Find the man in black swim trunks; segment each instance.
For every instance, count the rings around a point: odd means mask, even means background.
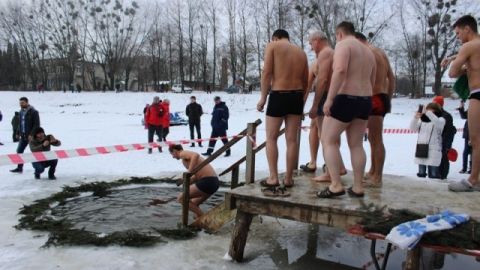
[[[300,127],[303,112],[305,91],[307,91],[308,81],[308,64],[305,52],[299,47],[290,43],[288,32],[279,28],[273,33],[272,40],[267,46],[265,51],[264,66],[261,81],[261,98],[257,105],[257,110],[262,112],[266,101],[268,93],[269,95],[266,117],[266,149],[270,175],[263,185],[272,188],[279,185],[278,168],[278,150],[277,141],[281,125],[285,122],[285,134],[287,147],[286,160],[287,167],[284,181],[282,181],[285,186],[293,186],[293,173],[294,167],[298,160],[298,154],[297,133]]]
[[[372,109],[368,121],[368,139],[371,147],[371,165],[370,169],[365,176],[367,187],[382,187],[382,178],[386,152],[383,140],[383,124],[385,115],[391,111],[391,100],[395,86],[395,78],[388,59],[384,51],[370,44],[362,33],[356,32],[355,36],[358,40],[370,49],[375,57],[376,68],[375,83],[372,90]]]
[[[353,24],[349,22],[341,22],[336,29],[337,44],[335,48],[333,64],[333,73],[327,99],[324,105],[325,118],[321,138],[324,149],[324,155],[331,179],[331,185],[316,195],[321,198],[329,198],[346,194],[340,178],[341,160],[338,142],[342,133],[346,130],[348,145],[350,150],[354,177],[354,185],[348,189],[348,194],[357,197],[362,197],[364,193],[362,183],[366,162],[366,157],[363,145],[363,137],[372,105],[371,99],[373,86],[375,82],[375,57],[371,51],[354,37],[355,30]]]
[[[190,200],[189,209],[196,214],[197,219],[204,214],[198,206],[217,191],[219,187],[219,180],[212,166],[208,164],[191,177],[192,182],[190,186]],[[169,150],[173,158],[181,160],[188,172],[193,171],[198,165],[204,161],[204,160],[198,153],[184,150],[181,145],[170,145]],[[183,203],[183,192],[178,195],[177,200],[179,203]]]

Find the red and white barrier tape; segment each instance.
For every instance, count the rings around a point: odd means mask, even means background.
[[[20,154],[12,154],[0,155],[0,165],[20,164],[58,159],[62,159],[78,157],[82,157],[103,154],[109,154],[118,152],[122,152],[138,150],[142,150],[147,148],[168,147],[171,145],[180,144],[185,144],[202,142],[206,141],[226,139],[232,139],[242,137],[245,135],[235,135],[233,136],[229,136],[201,139],[188,140],[170,141],[157,142],[120,145],[106,146],[87,148],[81,148],[66,150],[59,150],[43,152],[36,152]]]
[[[390,128],[385,128],[387,129],[383,129],[383,133],[386,134],[414,134],[418,133],[418,132],[410,130],[410,129],[391,128]],[[300,128],[304,131],[306,131],[310,129],[310,127],[308,126],[303,126]],[[458,130],[457,128],[457,132],[463,132],[463,128],[459,128]]]

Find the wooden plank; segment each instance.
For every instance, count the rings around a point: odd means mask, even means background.
[[[196,219],[190,226],[203,229],[210,233],[214,233],[221,229],[226,223],[228,223],[234,219],[236,214],[236,210],[231,210],[227,207],[226,207],[225,203],[220,203],[202,216]]]
[[[253,216],[252,214],[240,211],[237,211],[235,225],[233,229],[232,234],[229,251],[229,254],[235,261],[240,262],[243,260],[244,249],[246,244],[249,229]]]
[[[187,226],[188,224],[189,207],[190,201],[190,193],[189,195],[190,181],[191,176],[188,172],[184,172],[186,173],[183,173],[183,191],[182,210],[182,222],[183,226]]]
[[[332,209],[327,209],[321,210],[310,207],[304,207],[296,205],[281,205],[277,203],[264,203],[251,201],[247,201],[242,199],[236,199],[237,210],[256,215],[263,215],[298,221],[306,223],[316,224],[339,228],[346,230],[359,222],[363,218],[359,215],[354,215],[347,213],[343,213],[339,211],[332,211]]]

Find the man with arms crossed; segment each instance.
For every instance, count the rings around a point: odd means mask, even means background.
[[[338,41],[334,52],[333,73],[327,99],[324,106],[325,119],[321,137],[326,162],[331,178],[331,185],[316,195],[321,198],[329,198],[346,194],[340,178],[341,159],[338,142],[342,132],[346,131],[348,145],[350,150],[354,177],[354,185],[348,189],[348,195],[356,197],[364,197],[362,182],[366,163],[366,157],[362,142],[372,104],[371,97],[376,73],[375,58],[371,50],[359,42],[354,36],[355,30],[353,24],[349,22],[341,22],[336,29],[336,37]]]
[[[268,179],[260,183],[266,187],[264,195],[278,195],[278,189],[275,187],[279,185],[278,166],[278,150],[277,141],[281,125],[285,120],[287,151],[286,156],[286,173],[284,181],[282,181],[281,194],[285,194],[283,185],[287,187],[293,186],[293,171],[298,155],[297,132],[300,127],[303,112],[305,91],[307,90],[308,78],[308,66],[306,54],[302,49],[294,45],[289,42],[289,34],[285,30],[279,29],[274,32],[272,36],[272,41],[267,46],[265,51],[264,66],[261,81],[261,98],[257,105],[257,110],[262,112],[266,101],[268,93],[269,95],[268,103],[266,113],[266,149],[270,175]]]
[[[441,64],[445,67],[451,62],[449,77],[455,78],[465,74],[467,75],[470,92],[468,114],[468,124],[470,140],[472,148],[472,170],[469,178],[461,181],[449,184],[449,190],[458,192],[480,191],[480,184],[479,180],[480,168],[480,122],[478,119],[480,115],[480,37],[478,33],[476,20],[471,15],[466,15],[457,20],[453,26],[457,37],[462,43],[460,50],[456,56],[445,59]]]
[[[199,207],[199,205],[216,192],[219,187],[219,180],[212,166],[208,164],[191,177],[192,182],[189,189],[190,199],[189,207],[190,211],[194,212],[197,218],[203,215],[203,213]],[[204,160],[198,153],[184,150],[181,145],[170,145],[169,150],[173,158],[181,160],[188,172],[193,171],[198,165],[204,161]],[[183,203],[183,192],[176,198],[179,203]]]
[[[355,35],[358,40],[364,44],[371,50],[375,57],[376,68],[375,81],[372,91],[372,110],[368,120],[368,138],[371,148],[371,168],[365,176],[367,181],[366,184],[367,187],[381,187],[382,183],[382,178],[386,152],[383,141],[383,124],[385,115],[391,111],[391,101],[395,85],[395,78],[386,54],[380,49],[369,44],[365,36],[361,33],[357,32]]]

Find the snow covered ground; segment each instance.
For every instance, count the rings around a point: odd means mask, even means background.
[[[15,166],[4,166],[0,168],[0,269],[232,269],[250,269],[254,267],[261,269],[275,269],[280,266],[274,262],[271,247],[262,240],[283,236],[278,241],[283,248],[294,245],[302,233],[307,231],[308,226],[282,220],[280,228],[276,220],[264,218],[264,223],[277,227],[267,233],[261,230],[255,233],[262,235],[247,244],[249,258],[246,264],[238,265],[223,261],[222,257],[228,249],[229,239],[228,231],[215,235],[202,234],[193,240],[186,242],[172,242],[147,249],[138,249],[115,247],[101,248],[70,247],[39,249],[46,240],[46,233],[26,231],[16,231],[12,226],[17,224],[18,210],[21,206],[59,191],[62,186],[92,181],[108,181],[131,176],[149,176],[158,177],[175,175],[185,170],[180,162],[171,158],[167,151],[150,155],[144,150],[131,152],[60,160],[56,174],[58,181],[33,180],[33,169],[30,164],[25,165],[23,174],[13,174],[8,171]],[[40,112],[41,124],[47,134],[54,134],[62,143],[61,149],[147,142],[147,133],[141,124],[143,106],[152,100],[156,93],[64,93],[0,92],[0,109],[5,117],[0,124],[0,139],[5,145],[0,147],[0,154],[14,153],[17,145],[11,141],[11,128],[10,121],[14,112],[19,109],[18,100],[22,95],[28,97],[31,104]],[[417,167],[413,162],[416,134],[385,134],[384,138],[387,151],[384,173],[416,177]],[[246,124],[264,116],[255,109],[259,94],[243,95],[221,93],[220,95],[230,109],[229,135],[236,134],[245,128]],[[430,100],[413,100],[399,97],[393,101],[392,113],[386,117],[385,128],[407,128],[419,103],[427,104]],[[215,94],[193,93],[206,112],[202,119],[202,137],[210,137],[210,114]],[[219,172],[245,154],[245,142],[233,146],[231,158],[220,157],[212,164]],[[168,98],[171,102],[171,111],[184,111],[191,95],[185,94],[159,94],[161,99]],[[462,128],[464,123],[455,109],[460,101],[446,99],[445,108],[452,113],[456,128]],[[169,140],[189,139],[188,126],[170,127]],[[309,161],[308,132],[302,132],[300,163]],[[458,173],[461,168],[461,156],[458,161],[451,164],[449,179],[458,180],[465,176]],[[256,165],[260,175],[265,175],[267,168],[265,153],[258,154]],[[456,134],[454,146],[461,155],[463,143],[460,132]],[[258,127],[257,141],[262,142],[265,137],[264,124]],[[347,168],[351,168],[346,143],[342,147]],[[285,161],[281,154],[279,168],[284,171]],[[204,153],[206,147],[187,148]],[[285,148],[283,138],[279,144],[282,154]],[[340,261],[348,262],[348,258],[336,258]],[[289,254],[289,263],[296,259]],[[302,125],[310,125],[307,118]],[[365,148],[369,154],[369,147],[367,142]],[[319,158],[318,165],[323,164],[323,160]],[[281,231],[288,227],[288,234]],[[368,262],[368,252],[364,258]],[[306,107],[309,108],[312,97]]]

